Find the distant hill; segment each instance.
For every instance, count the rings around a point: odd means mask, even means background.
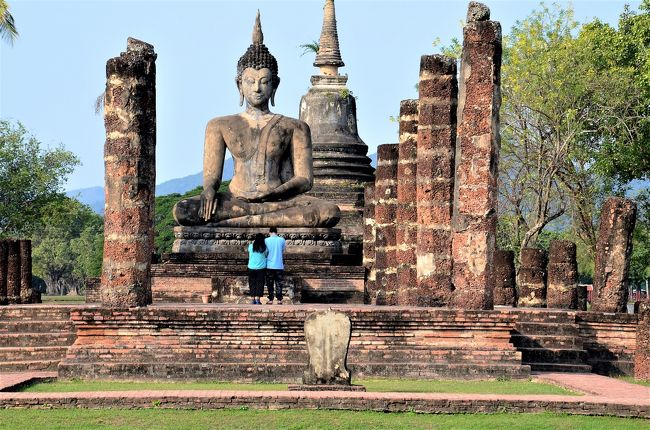
[[[169,180],[156,185],[156,196],[167,195],[176,193],[182,194],[193,189],[202,184],[202,171],[195,174]],[[103,214],[104,210],[104,191],[103,187],[92,187],[67,191],[65,195],[76,199],[89,206],[98,214]],[[227,158],[224,163],[223,180],[228,180],[232,178],[233,172],[233,162],[232,158]]]

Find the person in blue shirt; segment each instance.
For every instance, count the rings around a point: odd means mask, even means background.
[[[267,304],[273,304],[274,296],[274,291],[277,304],[282,304],[283,294],[282,296],[283,273],[284,269],[283,258],[283,254],[285,250],[285,239],[277,234],[277,227],[270,227],[270,236],[265,239],[266,246],[268,250],[266,277],[267,276],[266,282],[268,291],[268,300]]]
[[[250,293],[253,298],[252,304],[261,304],[260,299],[264,292],[264,285],[265,281],[268,251],[265,241],[264,235],[261,233],[257,233],[253,243],[248,245],[248,252],[249,256],[248,265],[248,278]]]

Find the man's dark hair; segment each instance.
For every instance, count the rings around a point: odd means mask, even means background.
[[[269,232],[272,233],[277,233],[277,227],[270,227]]]

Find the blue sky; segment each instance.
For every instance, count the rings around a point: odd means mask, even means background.
[[[323,0],[279,1],[264,0],[250,1],[50,1],[8,0],[20,34],[13,46],[0,42],[0,118],[20,121],[46,146],[61,144],[78,155],[82,163],[70,177],[66,190],[103,185],[103,157],[104,132],[102,116],[94,114],[94,101],[105,88],[105,61],[125,50],[127,37],[132,36],[153,44],[157,53],[157,183],[201,171],[204,126],[211,117],[239,112],[237,91],[234,82],[236,63],[251,42],[251,32],[256,10],[260,8],[266,45],[278,60],[281,82],[273,111],[297,118],[300,98],[308,90],[310,76],[316,73],[312,55],[303,55],[299,45],[319,39]],[[348,87],[357,98],[359,132],[372,154],[379,144],[397,142],[397,126],[388,119],[398,113],[400,100],[417,97],[414,85],[417,81],[420,55],[438,52],[431,43],[438,37],[443,45],[461,34],[461,21],[466,16],[467,1],[382,1],[336,0],[336,9],[342,56],[346,66],[339,71],[349,76]],[[595,17],[615,25],[625,2],[636,9],[641,1],[573,1],[576,19],[585,21]],[[492,9],[492,19],[500,21],[506,34],[517,20],[525,18],[540,2],[493,0],[485,2]]]

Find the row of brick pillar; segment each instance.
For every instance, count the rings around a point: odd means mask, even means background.
[[[32,288],[32,248],[30,240],[0,240],[0,305],[27,303],[36,303],[40,302],[40,293]]]
[[[400,107],[400,144],[379,145],[375,184],[369,184],[366,190],[366,217],[374,215],[374,221],[365,218],[364,261],[368,268],[368,302],[374,304],[436,306],[452,305],[459,308],[491,309],[494,283],[493,257],[496,238],[497,169],[499,142],[501,35],[500,23],[489,20],[489,9],[472,1],[464,31],[463,53],[459,78],[455,59],[439,55],[426,55],[421,57],[418,100],[404,100]]]

